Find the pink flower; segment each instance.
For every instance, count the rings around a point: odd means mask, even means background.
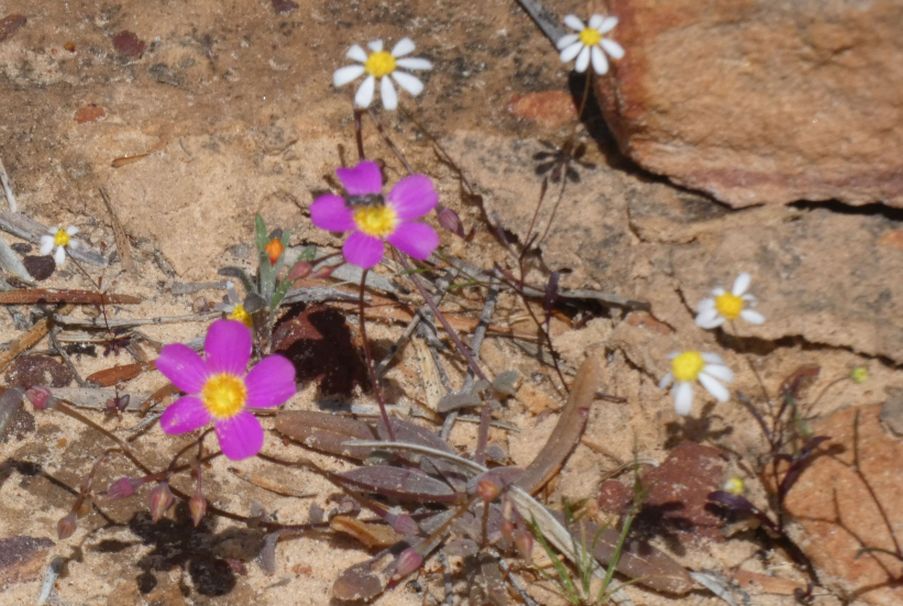
[[[163,347],[156,362],[157,369],[185,394],[166,409],[160,419],[161,428],[168,434],[180,434],[192,431],[212,422],[223,453],[232,460],[240,460],[257,454],[261,449],[264,437],[263,430],[255,416],[246,408],[265,408],[279,406],[296,393],[295,370],[289,359],[279,355],[271,355],[260,361],[250,372],[246,371],[252,348],[251,331],[241,322],[222,319],[211,324],[205,340],[205,360],[184,344],[169,344]]]
[[[329,193],[319,197],[311,205],[311,219],[316,226],[334,232],[351,232],[343,247],[343,253],[347,262],[368,269],[379,263],[383,256],[385,241],[412,258],[426,260],[439,244],[439,237],[432,227],[416,220],[430,212],[438,203],[438,195],[430,179],[424,175],[414,174],[401,179],[384,199],[382,192],[382,177],[378,165],[371,161],[364,161],[352,168],[338,168],[336,173],[346,192],[345,197]]]

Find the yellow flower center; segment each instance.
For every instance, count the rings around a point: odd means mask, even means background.
[[[241,303],[235,305],[227,317],[230,319],[241,322],[249,328],[253,328],[253,323],[251,315],[247,311]]]
[[[588,27],[580,31],[579,38],[582,44],[586,46],[593,46],[599,44],[602,38],[602,34],[594,28]]]
[[[353,217],[355,222],[359,230],[368,235],[379,238],[384,238],[393,233],[397,224],[397,213],[389,206],[383,205],[381,206],[367,206],[355,209]]]
[[[672,373],[676,380],[680,382],[688,382],[695,381],[704,366],[704,362],[700,353],[696,351],[686,351],[675,357],[672,361]]]
[[[202,402],[212,416],[216,419],[225,419],[233,417],[244,408],[247,394],[247,389],[242,379],[230,373],[219,373],[209,377],[202,388],[201,395]]]
[[[742,297],[727,292],[720,295],[715,298],[715,306],[720,315],[729,320],[737,319],[744,307],[744,302]]]
[[[396,60],[389,51],[378,51],[370,54],[364,64],[365,70],[369,75],[380,78],[393,72],[396,67]]]
[[[70,241],[70,236],[66,230],[60,227],[56,232],[54,236],[54,243],[56,246],[60,246],[64,247],[68,245]]]

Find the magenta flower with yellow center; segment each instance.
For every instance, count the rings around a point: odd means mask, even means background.
[[[274,407],[283,404],[296,392],[295,369],[289,360],[279,355],[271,355],[261,360],[248,373],[247,368],[252,349],[252,332],[241,322],[223,319],[210,324],[204,345],[205,355],[204,359],[184,344],[169,344],[163,347],[156,362],[157,369],[179,389],[186,394],[168,407],[161,416],[160,425],[167,434],[181,434],[198,429],[212,422],[223,453],[232,460],[240,460],[257,454],[263,446],[264,434],[261,425],[249,409]]]
[[[415,259],[426,260],[439,245],[439,237],[433,228],[417,220],[434,209],[438,201],[438,195],[431,180],[424,175],[414,174],[399,180],[386,196],[382,194],[383,184],[379,166],[373,161],[363,161],[354,167],[337,169],[336,173],[346,192],[344,197],[334,194],[325,194],[315,200],[310,208],[312,222],[318,227],[333,232],[351,232],[342,249],[346,261],[367,270],[382,261],[385,242]]]

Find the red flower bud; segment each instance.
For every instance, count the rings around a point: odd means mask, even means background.
[[[109,485],[106,492],[106,496],[111,499],[120,499],[129,497],[134,495],[136,490],[144,483],[144,479],[137,479],[126,476],[123,476]]]
[[[192,520],[195,527],[199,526],[200,523],[206,513],[207,507],[207,501],[202,494],[195,492],[189,501],[188,507],[191,514]]]
[[[414,548],[408,547],[400,553],[395,562],[395,569],[391,581],[396,582],[402,579],[421,567],[424,561],[422,555],[417,552]]]
[[[295,281],[303,279],[307,277],[311,274],[313,267],[309,262],[303,261],[298,261],[290,268],[288,275],[289,280]]]
[[[515,531],[514,538],[515,547],[521,558],[528,561],[532,561],[532,552],[534,539],[531,533],[525,529],[522,528]]]
[[[59,520],[57,524],[57,531],[59,540],[65,540],[74,534],[77,526],[77,520],[76,513],[73,511],[68,514]]]
[[[36,410],[44,410],[51,409],[57,404],[57,399],[53,396],[48,388],[43,386],[35,386],[26,390],[25,394]]]
[[[500,482],[496,479],[487,475],[485,475],[477,481],[476,493],[487,503],[494,501],[501,494],[502,486]]]
[[[463,238],[465,237],[463,226],[459,216],[455,211],[447,207],[440,205],[437,209],[437,215],[439,224],[445,229]]]
[[[166,481],[157,484],[151,491],[148,497],[148,504],[152,519],[155,523],[161,519],[166,510],[173,505],[175,499]]]

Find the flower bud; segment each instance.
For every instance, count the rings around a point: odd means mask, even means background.
[[[521,528],[515,532],[514,539],[514,544],[517,551],[521,558],[527,561],[532,561],[532,552],[534,539],[531,533],[525,529]]]
[[[161,519],[166,510],[173,505],[175,499],[166,481],[157,484],[151,491],[148,497],[148,504],[152,519],[155,523]]]
[[[745,490],[745,484],[743,479],[738,476],[732,476],[726,480],[722,488],[724,491],[734,495],[742,495]]]
[[[275,265],[283,253],[285,248],[282,242],[278,237],[274,237],[264,246],[264,251],[267,255],[271,265]]]
[[[494,501],[501,493],[502,487],[498,479],[485,475],[477,481],[476,491],[479,496],[487,503]]]
[[[35,386],[26,390],[25,394],[36,410],[44,410],[51,409],[57,404],[57,399],[53,396],[48,388],[43,386]]]
[[[202,494],[196,491],[189,501],[188,507],[191,514],[192,520],[195,527],[199,526],[207,510],[207,501]]]
[[[440,205],[437,209],[437,216],[439,224],[448,231],[464,238],[464,231],[462,223],[458,214],[453,210],[447,207]]]
[[[402,579],[421,567],[424,561],[422,555],[417,552],[414,548],[408,547],[400,553],[395,562],[395,569],[391,581],[396,582]]]
[[[58,521],[57,526],[57,531],[59,540],[65,540],[74,534],[77,524],[76,512],[72,511]]]
[[[850,373],[850,377],[853,382],[857,384],[863,384],[868,380],[869,376],[868,370],[865,366],[860,366],[852,369]]]
[[[333,272],[338,266],[336,265],[331,265],[329,266],[324,266],[316,270],[312,275],[313,279],[323,280],[327,279],[331,276]]]
[[[133,496],[138,488],[144,483],[144,479],[137,479],[126,476],[123,476],[110,484],[105,493],[108,498],[113,499],[118,499],[127,498]]]
[[[309,276],[313,269],[312,265],[306,261],[298,261],[290,268],[288,275],[288,280],[295,281],[303,279]]]

